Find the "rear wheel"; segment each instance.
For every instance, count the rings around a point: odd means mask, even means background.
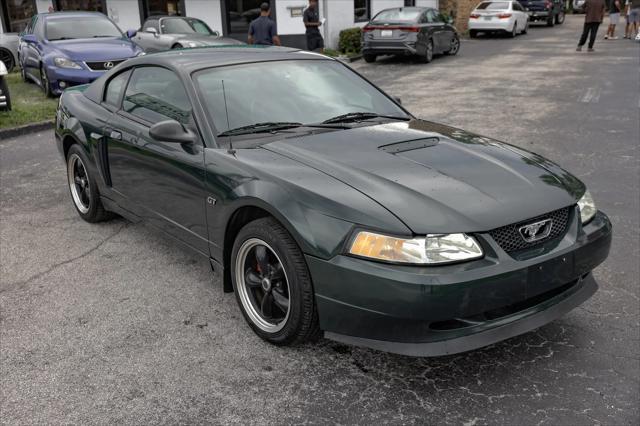
[[[425,54],[420,57],[421,61],[424,63],[430,63],[433,59],[434,44],[432,39],[431,39],[429,40],[428,40],[425,52]]]
[[[95,177],[91,175],[87,166],[89,163],[87,157],[80,145],[75,144],[70,147],[67,156],[67,176],[70,192],[74,206],[81,218],[88,222],[93,223],[110,219],[114,215],[105,210],[100,198]]]
[[[478,34],[477,30],[470,30],[469,33],[470,38],[476,38]]]
[[[312,284],[305,260],[295,241],[284,227],[272,218],[268,217],[251,222],[241,229],[234,243],[231,256],[232,282],[238,303],[245,318],[255,333],[268,342],[280,345],[290,345],[297,344],[317,338],[320,332]]]
[[[525,24],[525,26],[523,30],[522,29],[522,34],[526,34],[528,33],[529,25],[529,21],[527,20]]]
[[[517,35],[517,22],[515,22],[511,31],[508,35],[511,38],[515,38]]]
[[[0,61],[2,61],[7,69],[8,72],[10,73],[15,65],[15,62],[12,54],[9,50],[2,48],[0,48]]]
[[[21,66],[21,75],[23,82],[28,83],[32,83],[32,81],[27,75],[26,70],[24,66]]]
[[[448,51],[445,52],[446,55],[455,55],[459,52],[460,48],[460,41],[458,36],[454,35],[451,41],[450,47]]]
[[[376,55],[370,54],[365,54],[363,55],[365,62],[370,63],[372,63],[376,61]]]

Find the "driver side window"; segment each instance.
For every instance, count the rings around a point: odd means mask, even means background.
[[[107,104],[117,108],[120,108],[122,93],[127,82],[131,72],[132,71],[128,70],[121,73],[112,78],[107,84],[105,92],[103,101]]]
[[[154,20],[147,20],[144,24],[142,30],[144,32],[148,32],[149,29],[152,28],[158,31],[158,20],[152,19]]]

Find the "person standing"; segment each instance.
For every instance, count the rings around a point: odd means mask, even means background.
[[[629,6],[629,23],[631,27],[630,30],[629,38],[633,39],[637,36],[638,32],[638,27],[640,24],[640,0],[631,0]]]
[[[303,21],[306,28],[307,49],[310,51],[314,51],[319,49],[321,53],[324,51],[324,41],[318,27],[322,25],[319,18],[318,0],[310,0],[308,8],[303,12]]]
[[[578,44],[577,51],[582,51],[582,47],[586,42],[588,36],[589,40],[588,51],[593,52],[594,51],[593,47],[596,39],[598,29],[603,20],[605,9],[605,4],[604,0],[586,0],[584,5],[585,13],[585,21],[582,34]]]
[[[610,22],[608,27],[607,32],[604,37],[606,39],[616,40],[619,38],[615,36],[615,28],[619,21],[621,8],[620,0],[611,0],[609,11],[609,18]]]
[[[270,17],[270,5],[266,2],[261,4],[260,9],[260,16],[251,22],[249,27],[248,40],[248,44],[265,45],[273,45],[280,46],[281,42],[277,32],[276,23]]]

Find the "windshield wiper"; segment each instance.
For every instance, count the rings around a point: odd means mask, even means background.
[[[93,38],[109,38],[116,37],[118,36],[112,35],[94,35]]]
[[[385,118],[406,121],[410,120],[410,117],[405,117],[385,115],[380,114],[371,112],[352,112],[344,114],[325,120],[321,124],[326,124],[346,122],[353,121],[365,120],[373,118]]]
[[[264,122],[262,123],[257,123],[236,128],[228,130],[218,134],[218,136],[231,136],[236,135],[257,133],[270,132],[274,131],[281,130],[303,126],[303,123],[293,122]]]
[[[67,40],[71,40],[76,38],[74,37],[59,37],[61,38],[50,39],[47,41],[52,41]]]

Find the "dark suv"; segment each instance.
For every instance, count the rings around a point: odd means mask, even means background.
[[[548,27],[552,27],[556,24],[562,24],[565,19],[564,1],[560,0],[518,0],[528,13],[530,22],[545,21]]]

